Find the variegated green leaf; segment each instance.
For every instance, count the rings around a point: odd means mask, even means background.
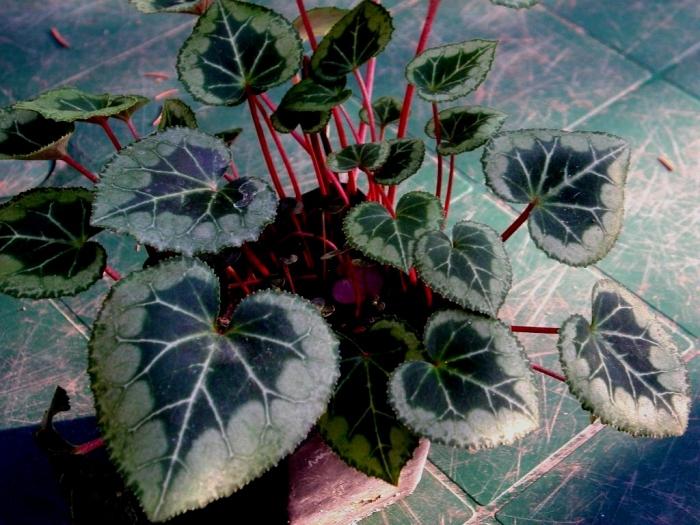
[[[403,194],[397,205],[394,219],[386,208],[375,202],[365,202],[354,207],[345,217],[343,227],[348,243],[353,247],[373,259],[407,272],[412,268],[414,259],[413,255],[416,241],[426,232],[439,229],[444,219],[440,202],[434,195],[420,191]]]
[[[92,94],[71,86],[64,86],[44,92],[33,100],[18,102],[15,107],[40,113],[43,117],[61,122],[88,121],[94,119],[113,117],[126,120],[137,110],[149,102],[148,98],[137,95]]]
[[[164,12],[179,13],[200,14],[206,10],[213,0],[128,0],[140,11],[146,13],[155,13]]]
[[[621,138],[603,133],[583,132],[566,132],[554,130],[521,130],[496,134],[487,145],[482,159],[487,183],[497,195],[506,200],[519,203],[535,203],[528,222],[530,233],[536,245],[553,258],[570,265],[583,266],[594,263],[606,255],[613,245],[621,228],[623,212],[623,191],[628,168],[630,151],[626,142]]]
[[[352,95],[352,91],[345,88],[346,82],[344,77],[331,83],[320,84],[309,78],[304,79],[290,88],[283,98],[281,105],[284,109],[300,112],[317,111],[326,111],[344,102]]]
[[[324,111],[300,112],[288,110],[280,106],[276,110],[271,116],[271,121],[275,129],[281,133],[289,133],[299,126],[306,133],[317,133],[323,130],[327,125],[331,115],[331,110]]]
[[[375,121],[380,127],[384,127],[391,123],[400,119],[400,117],[402,106],[401,101],[394,97],[384,96],[376,99],[372,103]],[[362,122],[369,125],[369,121],[367,112],[365,108],[362,108],[359,113],[359,116]]]
[[[586,409],[605,423],[632,434],[659,437],[682,435],[687,427],[690,404],[687,371],[673,343],[645,304],[613,281],[604,280],[597,283],[593,290],[591,323],[580,315],[575,315],[566,320],[561,328],[558,344],[561,362],[571,391]]]
[[[180,49],[177,64],[179,78],[193,97],[209,105],[238,105],[246,99],[248,90],[254,93],[261,93],[288,80],[298,70],[301,58],[302,48],[298,33],[285,18],[270,9],[250,3],[231,0],[215,0],[212,6],[200,17],[191,34]]]
[[[323,412],[338,374],[337,340],[316,309],[300,297],[280,292],[265,291],[246,297],[237,307],[225,333],[215,329],[219,309],[219,282],[211,269],[197,259],[177,258],[125,277],[113,287],[96,322],[90,344],[90,369],[98,416],[111,457],[137,495],[149,519],[159,522],[234,492],[269,469],[296,447]]]
[[[372,171],[382,166],[387,160],[390,150],[388,142],[381,142],[379,143],[374,143],[354,144],[346,147],[336,152],[329,154],[327,158],[327,164],[332,171],[339,172],[343,172],[350,171],[356,168],[368,171]]]
[[[493,4],[517,9],[524,8],[528,8],[533,6],[537,4],[540,0],[490,0]]]
[[[328,7],[318,7],[307,10],[307,14],[314,36],[319,39],[326,35],[331,29],[349,10],[330,6]],[[299,33],[303,41],[309,40],[301,15],[291,23]]]
[[[319,79],[327,81],[346,76],[373,57],[381,53],[390,40],[393,32],[392,20],[390,14],[384,7],[369,0],[363,0],[337,22],[319,44],[311,59],[311,68],[314,76]]]
[[[407,80],[418,89],[418,94],[423,98],[431,102],[446,102],[467,95],[478,87],[485,79],[490,69],[495,55],[496,41],[476,39],[429,49],[417,56],[407,65],[406,72]]]
[[[411,457],[418,443],[418,439],[396,419],[388,402],[387,393],[389,374],[400,364],[417,353],[420,344],[416,336],[398,321],[383,320],[372,325],[368,331],[352,338],[341,337],[341,373],[339,383],[326,413],[319,422],[319,429],[325,440],[344,461],[368,475],[380,478],[397,485],[401,469]]]
[[[418,434],[440,443],[472,449],[477,449],[511,443],[537,428],[539,415],[537,397],[527,359],[522,348],[506,326],[499,321],[468,314],[461,311],[440,311],[427,322],[424,339],[429,361],[414,361],[403,364],[394,372],[390,381],[390,401],[401,421]]]
[[[162,132],[151,135],[121,150],[102,172],[92,217],[92,223],[122,233],[129,233],[141,242],[162,250],[171,250],[186,254],[218,251],[224,247],[239,246],[248,241],[256,240],[264,227],[273,220],[276,212],[276,197],[268,184],[258,179],[245,177],[228,182],[222,177],[230,163],[229,149],[222,141],[199,131],[186,128],[170,128]]]
[[[187,127],[193,129],[198,129],[196,117],[191,108],[180,99],[167,99],[163,104],[158,129],[161,131],[171,127]]]
[[[496,316],[511,286],[512,273],[508,255],[498,233],[488,226],[470,221],[461,221],[454,225],[451,239],[441,231],[428,232],[419,239],[415,249],[415,264],[421,278],[435,291],[463,307],[490,315]]]
[[[377,183],[385,185],[395,185],[400,183],[416,173],[422,165],[425,153],[425,145],[420,139],[396,139],[388,141],[389,149],[388,155],[382,166],[374,171],[374,178]]]
[[[0,291],[15,297],[46,298],[73,295],[86,289],[101,277],[106,264],[106,253],[101,245],[88,240],[101,230],[89,225],[89,216],[93,195],[90,191],[80,188],[39,188],[22,193],[0,207]]]
[[[499,131],[508,115],[487,107],[473,106],[446,109],[439,112],[441,135],[440,143],[437,148],[438,153],[445,156],[454,155],[473,150],[481,146],[494,134]],[[428,136],[435,138],[435,122],[431,118],[426,124],[425,131]]]
[[[65,122],[58,122],[44,118],[38,112],[8,108],[2,108],[0,112],[0,160],[10,159],[21,160],[52,160],[61,158],[65,154],[68,141],[74,130],[74,124]]]

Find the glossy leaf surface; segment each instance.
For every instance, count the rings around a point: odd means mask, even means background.
[[[415,190],[402,196],[396,207],[396,218],[392,217],[386,208],[375,202],[367,202],[356,206],[345,216],[344,229],[348,243],[353,247],[376,261],[393,266],[405,272],[409,271],[413,265],[413,254],[416,242],[426,232],[439,229],[443,219],[442,208],[438,199],[431,194]]]
[[[327,163],[331,170],[337,172],[343,172],[352,170],[358,168],[369,171],[375,170],[383,165],[387,159],[390,152],[390,148],[387,142],[374,143],[354,144],[328,155]]]
[[[420,139],[395,139],[388,141],[389,149],[388,155],[382,166],[374,171],[374,178],[377,183],[385,185],[395,185],[400,183],[416,173],[422,166],[425,154],[425,145]]]
[[[491,447],[510,443],[537,428],[539,415],[537,397],[527,359],[517,340],[500,321],[449,310],[438,312],[429,320],[425,330],[424,341],[429,361],[416,361],[404,363],[393,373],[390,383],[390,400],[400,420],[417,433],[437,442],[472,449]]]
[[[306,133],[317,133],[323,130],[328,123],[331,115],[331,111],[315,111],[301,112],[288,110],[281,106],[271,115],[271,121],[275,129],[281,133],[289,133],[299,127]]]
[[[493,316],[496,316],[511,286],[512,272],[507,253],[498,233],[488,226],[470,221],[461,221],[454,225],[451,239],[441,231],[431,231],[421,237],[416,245],[415,254],[416,267],[421,278],[435,291],[463,307]]]
[[[387,393],[389,374],[399,365],[419,351],[420,341],[398,321],[383,320],[372,325],[367,332],[352,338],[341,337],[341,373],[338,385],[326,413],[319,422],[319,428],[325,440],[343,460],[368,475],[380,478],[397,485],[401,468],[411,457],[419,440],[396,419],[388,402]]]
[[[602,133],[586,132],[567,132],[552,130],[521,130],[496,134],[487,145],[482,159],[487,183],[496,194],[507,201],[521,203],[537,202],[528,219],[530,233],[536,245],[551,257],[570,265],[583,266],[594,263],[606,255],[613,245],[622,226],[624,186],[628,169],[630,152],[628,144],[618,137]]]
[[[632,434],[659,437],[682,435],[687,426],[690,402],[687,371],[672,341],[644,303],[613,281],[604,280],[597,283],[593,290],[592,318],[590,323],[581,315],[571,316],[561,327],[558,345],[563,369],[572,392],[586,408],[605,423]]]
[[[266,290],[245,298],[236,308],[226,333],[214,330],[219,312],[219,283],[210,267],[195,259],[177,258],[128,276],[114,286],[96,323],[90,345],[90,369],[99,420],[112,458],[138,496],[149,519],[159,522],[234,492],[276,464],[302,440],[324,410],[338,374],[337,340],[316,309],[298,296]]]
[[[65,152],[68,141],[74,130],[74,124],[65,122],[58,122],[44,118],[38,112],[9,108],[5,108],[0,111],[0,159],[31,160],[51,160],[60,158]]]
[[[162,107],[160,121],[157,128],[161,131],[171,127],[185,127],[194,129],[198,128],[196,117],[192,109],[180,99],[166,99]]]
[[[284,97],[281,106],[288,110],[304,112],[309,111],[327,111],[347,100],[352,94],[351,90],[345,88],[345,78],[332,83],[321,84],[316,82],[313,79],[307,78],[291,87]]]
[[[439,117],[441,133],[441,141],[437,148],[438,153],[445,156],[454,155],[473,150],[481,146],[494,134],[499,131],[508,115],[492,109],[478,106],[467,106],[447,109],[439,112]],[[435,138],[435,127],[434,120],[430,119],[426,124],[425,131],[428,136]]]
[[[171,128],[166,131],[149,136],[123,149],[106,167],[102,173],[92,217],[93,224],[133,235],[139,241],[162,250],[170,250],[188,254],[217,251],[224,247],[241,245],[245,242],[257,239],[262,230],[275,216],[277,203],[275,195],[267,183],[255,178],[243,177],[228,183],[222,176],[229,167],[230,157],[229,148],[220,140],[198,131],[185,128]]]
[[[372,102],[373,112],[374,110],[375,123],[381,127],[385,126],[400,119],[401,107],[401,101],[394,97],[387,96],[383,96],[376,99]],[[369,121],[367,112],[365,108],[361,108],[359,114],[361,121],[368,125],[369,125]]]
[[[106,253],[101,245],[88,240],[100,231],[88,224],[93,195],[90,191],[80,188],[38,188],[18,195],[0,207],[0,291],[15,297],[24,297],[37,299],[73,295],[86,289],[101,277],[106,264]]]

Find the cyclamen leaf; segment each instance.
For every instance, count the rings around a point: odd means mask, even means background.
[[[374,171],[374,177],[376,182],[383,185],[395,185],[400,183],[416,173],[422,165],[425,153],[425,145],[420,139],[396,139],[388,141],[389,149],[388,155],[382,166]]]
[[[375,202],[365,202],[354,207],[345,217],[343,227],[348,243],[353,247],[372,259],[395,267],[407,273],[413,267],[415,242],[426,232],[439,229],[443,220],[442,208],[438,199],[433,195],[426,192],[414,191],[401,196],[396,208],[396,217],[392,218],[387,209]]]
[[[220,139],[226,144],[230,146],[238,137],[243,132],[242,128],[238,127],[216,133],[215,136]]]
[[[581,315],[575,315],[566,320],[560,330],[558,345],[562,366],[572,393],[583,405],[603,422],[634,435],[661,437],[682,435],[687,427],[690,402],[687,371],[673,343],[645,304],[613,281],[601,280],[593,288],[591,324]]]
[[[181,48],[178,56],[177,67],[179,77],[191,95],[202,102],[212,105],[238,105],[246,99],[248,89],[254,93],[261,93],[288,80],[297,72],[301,60],[302,48],[298,34],[286,19],[268,8],[246,2],[230,0],[216,0],[212,6],[200,17],[191,34]]]
[[[163,103],[160,120],[157,130],[161,131],[171,127],[187,127],[193,129],[198,129],[196,117],[192,109],[180,99],[168,99]]]
[[[331,170],[337,172],[341,172],[350,171],[356,168],[371,171],[381,167],[386,161],[390,151],[389,145],[386,141],[379,143],[374,143],[354,144],[332,153],[328,155],[327,163]]]
[[[437,148],[438,153],[444,156],[454,155],[473,150],[483,145],[494,134],[499,131],[508,115],[487,107],[475,106],[468,106],[446,109],[439,112],[439,116],[441,135],[441,141]],[[425,131],[428,136],[435,138],[435,129],[434,120],[430,119],[426,124]]]
[[[0,112],[0,159],[27,160],[51,160],[60,159],[65,153],[68,142],[74,130],[74,124],[54,121],[44,118],[37,112],[4,107]]]
[[[297,446],[323,412],[338,375],[337,340],[316,309],[300,297],[281,292],[265,291],[246,297],[236,308],[227,331],[219,334],[215,328],[219,307],[219,282],[211,269],[196,259],[176,258],[128,276],[114,285],[96,322],[90,344],[90,370],[99,421],[112,458],[138,496],[150,521],[162,521],[230,494],[268,470]]]
[[[376,99],[372,103],[375,121],[380,127],[384,127],[391,123],[400,119],[400,117],[402,106],[400,101],[394,97],[384,96]],[[360,120],[369,126],[368,114],[365,108],[362,108],[359,113]]]
[[[137,95],[92,94],[71,86],[64,86],[44,92],[34,99],[17,103],[14,107],[37,112],[46,118],[63,122],[86,121],[94,119],[113,117],[126,120],[136,111],[149,102],[148,98]]]
[[[206,10],[214,0],[128,0],[140,11],[146,13],[153,13],[166,12],[179,13],[200,14]]]
[[[397,485],[401,469],[410,458],[418,444],[418,439],[394,417],[387,398],[388,381],[390,372],[418,351],[419,341],[401,322],[384,320],[373,324],[366,333],[357,337],[341,339],[341,372],[339,384],[329,404],[327,412],[319,421],[319,430],[328,444],[344,461],[368,475],[380,478]]]
[[[307,10],[307,16],[310,22],[314,36],[318,39],[326,35],[331,29],[349,10],[335,7],[317,7]],[[303,41],[309,40],[301,15],[291,23],[299,33]]]
[[[309,78],[307,78],[292,86],[283,98],[281,105],[285,109],[298,112],[315,111],[326,111],[344,102],[352,95],[352,91],[344,88],[346,83],[344,78],[336,82],[324,84],[320,84]]]
[[[490,0],[493,4],[517,9],[524,8],[528,8],[533,6],[537,4],[540,0]]]
[[[88,288],[101,277],[106,265],[106,254],[101,244],[87,240],[101,231],[88,225],[89,216],[93,195],[90,191],[80,188],[37,188],[18,195],[0,207],[0,291],[15,297],[38,299],[74,295]]]
[[[538,427],[539,412],[536,391],[527,359],[522,348],[506,326],[499,321],[456,311],[439,311],[427,323],[424,338],[424,342],[430,362],[416,361],[404,363],[392,375],[390,382],[390,400],[400,420],[420,435],[444,444],[474,449],[510,444]]]
[[[446,102],[467,95],[478,87],[482,83],[489,71],[495,55],[497,41],[483,40],[479,39],[428,49],[412,60],[406,68],[406,79],[418,89],[418,94],[423,98],[431,102]]]
[[[628,144],[621,138],[603,133],[583,132],[568,132],[553,130],[522,130],[500,133],[494,136],[486,147],[482,159],[487,183],[496,194],[510,202],[527,203],[536,202],[528,220],[530,233],[536,245],[551,257],[567,264],[577,266],[589,265],[604,257],[614,244],[622,225],[624,188],[628,168],[630,152]]]
[[[419,239],[415,249],[416,267],[422,279],[434,290],[463,307],[478,311],[495,317],[511,286],[512,272],[507,253],[498,233],[488,226],[470,221],[461,221],[454,225],[451,240],[441,231],[428,232]]]
[[[393,30],[392,20],[389,13],[384,7],[369,0],[363,0],[337,22],[319,44],[311,59],[310,65],[314,76],[321,80],[327,81],[343,77],[352,72],[373,57],[381,53],[390,40]]]
[[[277,204],[276,197],[268,184],[259,179],[243,177],[228,183],[223,177],[230,164],[229,148],[220,140],[198,131],[185,128],[170,128],[165,131],[151,135],[123,149],[106,167],[101,175],[92,217],[92,224],[133,235],[138,241],[162,250],[170,250],[190,255],[196,253],[215,252],[225,247],[239,246],[248,241],[256,240],[264,227],[274,219]]]
[[[281,133],[289,133],[299,126],[306,133],[316,133],[322,131],[327,125],[331,115],[330,110],[326,111],[309,111],[301,112],[288,110],[281,106],[271,115],[271,121],[275,129]]]

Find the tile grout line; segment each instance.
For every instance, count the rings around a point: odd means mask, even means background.
[[[87,341],[89,341],[90,337],[84,325],[77,317],[73,312],[68,309],[68,307],[63,307],[59,305],[58,301],[52,299],[47,300],[57,312],[68,321],[83,338]]]

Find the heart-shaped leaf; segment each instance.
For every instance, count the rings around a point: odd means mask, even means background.
[[[383,320],[373,324],[365,334],[351,338],[341,337],[341,374],[337,389],[329,405],[326,413],[319,422],[319,429],[325,440],[344,461],[368,475],[380,478],[397,485],[401,468],[410,459],[419,440],[395,418],[387,399],[387,392],[389,375],[395,368],[417,352],[420,344],[416,336],[398,321]]]
[[[412,268],[415,243],[425,232],[440,229],[443,219],[441,203],[434,195],[420,191],[413,191],[402,196],[396,207],[396,215],[394,219],[386,208],[375,202],[365,202],[354,207],[345,217],[343,227],[348,243],[354,248],[375,260],[407,272]]]
[[[428,49],[416,57],[407,65],[406,72],[407,81],[418,88],[418,94],[423,98],[431,102],[445,102],[464,96],[476,89],[487,76],[494,58],[497,42],[479,39]]]
[[[319,79],[327,81],[346,76],[373,57],[381,53],[390,40],[393,32],[392,20],[390,14],[384,7],[369,0],[363,0],[337,22],[319,44],[311,59],[311,68],[314,76]]]
[[[690,402],[687,371],[673,343],[645,304],[613,281],[605,280],[598,282],[593,290],[591,323],[580,315],[572,316],[562,325],[558,344],[562,366],[572,393],[589,410],[603,422],[634,435],[660,437],[682,435],[687,427]]]
[[[533,6],[537,4],[540,0],[490,0],[493,4],[517,9],[524,8],[528,8]]]
[[[219,308],[219,282],[210,268],[196,259],[177,258],[129,275],[114,285],[95,324],[90,344],[90,369],[98,416],[111,456],[137,494],[150,520],[160,521],[228,495],[263,473],[294,449],[324,411],[338,373],[337,340],[316,309],[298,296],[268,290],[246,297],[236,308],[227,331],[219,334],[215,329]]]
[[[417,172],[422,165],[425,153],[425,145],[420,139],[396,139],[388,141],[389,149],[388,155],[382,166],[374,171],[374,177],[376,182],[384,185],[395,185],[405,180]]]
[[[38,113],[31,111],[5,108],[0,110],[0,159],[29,160],[53,160],[61,158],[65,154],[68,141],[74,130],[73,123],[58,122],[44,118]]]
[[[92,217],[93,224],[133,235],[138,241],[155,247],[160,250],[170,250],[188,254],[218,251],[224,247],[239,246],[248,241],[256,240],[264,227],[273,220],[276,212],[276,197],[268,184],[258,179],[245,177],[227,183],[223,176],[230,164],[229,149],[222,141],[198,131],[186,128],[170,128],[162,132],[151,135],[121,150],[102,172]]]
[[[444,156],[454,155],[473,150],[481,146],[494,134],[499,131],[508,115],[490,108],[477,106],[468,106],[446,109],[439,112],[439,117],[441,133],[441,141],[437,148],[438,153]],[[430,118],[425,127],[425,131],[428,136],[435,138],[435,129],[434,120]]]
[[[336,7],[315,7],[317,8],[308,9],[306,13],[312,29],[314,36],[319,39],[326,35],[331,29],[349,10]],[[302,17],[298,16],[292,23],[294,27],[299,33],[303,41],[309,41]]]
[[[250,3],[231,0],[216,0],[212,6],[200,17],[191,34],[181,48],[178,56],[177,67],[179,77],[191,95],[202,102],[212,105],[238,105],[247,98],[247,92],[260,93],[286,81],[298,70],[302,53],[302,46],[297,32],[285,18],[270,9]]]
[[[330,120],[331,112],[329,111],[300,112],[288,110],[280,106],[276,110],[271,116],[271,121],[275,129],[281,133],[289,133],[299,126],[306,133],[317,133],[323,130]]]
[[[313,79],[307,78],[292,86],[285,95],[280,106],[288,110],[300,112],[315,111],[326,111],[344,102],[352,95],[352,91],[345,88],[346,82],[344,77],[332,83],[321,84],[314,81]]]
[[[197,129],[198,125],[195,114],[191,108],[180,99],[168,99],[164,101],[161,112],[160,121],[157,128],[161,131],[171,127],[187,127],[193,129]]]
[[[213,0],[128,0],[140,11],[146,13],[155,13],[164,12],[179,13],[200,14],[206,10]]]
[[[630,151],[624,139],[603,133],[583,132],[566,132],[554,130],[521,130],[496,134],[487,145],[482,159],[487,183],[496,194],[510,202],[535,203],[528,221],[530,233],[536,245],[551,257],[569,265],[582,266],[594,263],[606,255],[614,243],[621,228],[623,212],[623,190],[628,168]]]
[[[430,362],[416,361],[404,363],[394,372],[390,381],[390,400],[400,420],[418,434],[440,443],[472,449],[490,447],[511,443],[538,427],[539,414],[537,396],[527,359],[522,348],[506,326],[499,321],[471,315],[461,311],[440,311],[427,322],[424,338],[424,342]]]
[[[86,289],[101,277],[106,264],[106,253],[102,246],[88,240],[101,230],[90,226],[88,221],[93,195],[90,191],[80,188],[37,188],[18,195],[0,207],[0,291],[16,297],[45,298],[73,295]]]
[[[390,150],[388,142],[381,142],[379,143],[374,143],[354,144],[346,147],[336,152],[329,154],[327,158],[327,165],[332,171],[339,172],[343,172],[350,171],[356,168],[368,171],[372,171],[382,166],[387,160]]]
[[[134,112],[149,102],[148,98],[137,95],[92,94],[70,86],[64,86],[44,92],[33,100],[18,102],[15,107],[40,113],[43,117],[61,122],[88,121],[94,119],[113,117],[124,120],[129,118]]]
[[[400,119],[402,104],[399,100],[394,97],[388,96],[384,96],[376,99],[372,103],[375,121],[380,127],[384,127],[391,123]],[[362,108],[359,113],[360,120],[369,126],[369,120],[366,108]]]
[[[470,221],[461,221],[454,225],[451,240],[441,231],[431,231],[422,236],[416,245],[415,252],[415,265],[422,279],[434,290],[463,307],[478,311],[495,317],[511,286],[512,276],[511,266],[503,243],[498,233],[488,226]]]

